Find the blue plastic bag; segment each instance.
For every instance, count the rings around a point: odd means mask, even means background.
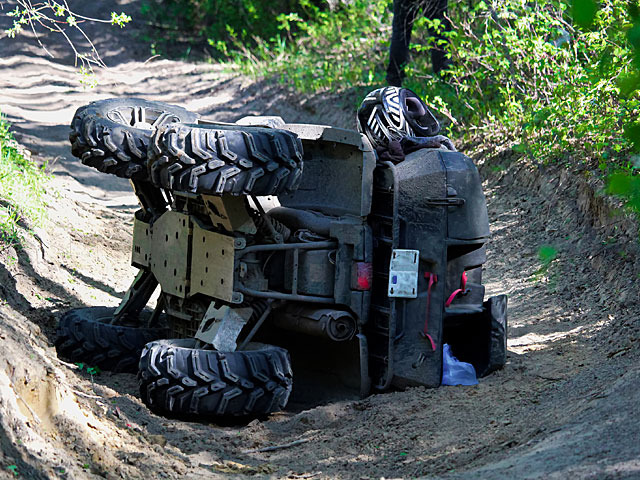
[[[447,344],[443,344],[443,366],[442,385],[448,385],[452,386],[459,385],[474,385],[478,384],[474,367],[469,363],[459,361],[451,352],[450,346]]]

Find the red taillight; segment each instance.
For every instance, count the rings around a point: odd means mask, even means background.
[[[373,274],[372,264],[367,262],[356,262],[356,281],[355,290],[365,291],[371,289]]]

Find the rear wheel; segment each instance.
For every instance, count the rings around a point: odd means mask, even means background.
[[[141,353],[146,343],[168,336],[168,331],[162,328],[144,328],[132,326],[115,325],[108,323],[113,317],[116,308],[108,307],[91,307],[70,310],[61,317],[57,331],[55,345],[59,356],[75,362],[81,362],[91,366],[96,366],[105,371],[124,372],[136,373]],[[143,312],[143,316],[152,312]]]
[[[292,374],[288,352],[281,348],[267,345],[255,344],[256,349],[224,353],[212,350],[196,349],[194,339],[175,339],[152,342],[146,346],[141,356],[138,377],[141,397],[144,403],[153,411],[160,414],[194,414],[216,417],[235,416],[260,416],[281,410],[285,407],[292,389]]]
[[[148,180],[148,173],[146,167],[147,149],[151,135],[158,127],[179,122],[192,123],[197,121],[198,115],[178,106],[134,98],[116,98],[93,102],[77,110],[72,121],[69,138],[72,145],[72,154],[81,159],[83,163],[104,172],[127,178],[139,180]]]
[[[296,135],[290,131],[261,127],[213,124],[209,125],[171,125],[158,129],[153,137],[149,157],[149,171],[154,185],[171,190],[204,194],[221,195],[227,193],[234,195],[275,195],[296,190],[302,175],[302,143]]]

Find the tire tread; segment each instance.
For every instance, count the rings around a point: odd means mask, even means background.
[[[153,135],[148,165],[152,183],[158,187],[185,192],[220,195],[228,193],[235,195],[275,195],[294,191],[298,186],[302,170],[302,144],[295,134],[285,130],[239,126],[235,129],[222,129],[198,127],[193,125],[171,124],[159,128]]]
[[[163,124],[181,122],[192,123],[197,121],[198,116],[181,107],[158,102],[152,102],[134,98],[124,98],[122,99],[110,99],[93,102],[77,110],[72,121],[69,137],[72,154],[81,159],[82,163],[105,173],[136,180],[148,180],[148,173],[146,167],[148,145],[153,131]],[[127,125],[127,120],[117,108],[133,107],[133,116],[140,121],[144,120],[144,109],[148,108],[161,112],[156,119],[151,130]],[[118,118],[119,123],[107,117],[109,113]]]
[[[141,356],[138,377],[140,393],[144,403],[153,411],[160,414],[193,414],[216,417],[234,416],[260,416],[280,410],[286,405],[292,386],[292,375],[288,352],[278,347],[269,347],[263,350],[253,350],[228,353],[176,346],[171,339],[147,343]]]
[[[141,352],[146,343],[167,336],[167,330],[160,328],[140,328],[108,324],[99,320],[113,316],[115,308],[105,307],[89,307],[70,310],[61,317],[57,330],[57,337],[55,341],[55,346],[59,355],[75,362],[81,362],[92,366],[96,366],[105,371],[122,372],[136,372]]]

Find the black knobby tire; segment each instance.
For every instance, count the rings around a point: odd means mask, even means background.
[[[158,129],[153,136],[149,156],[149,170],[152,183],[159,187],[177,191],[218,195],[226,193],[237,195],[275,195],[296,190],[302,176],[302,143],[295,133],[288,131],[263,127],[215,125],[170,125]]]
[[[136,373],[141,353],[146,343],[168,336],[168,330],[161,328],[139,328],[131,326],[114,325],[107,323],[113,316],[115,308],[111,307],[90,307],[70,310],[61,317],[58,327],[55,345],[59,356],[75,362],[81,362],[91,366],[96,366],[105,371]]]
[[[178,106],[134,98],[116,98],[93,102],[77,110],[72,121],[69,138],[72,146],[71,150],[73,155],[81,159],[83,163],[106,173],[114,174],[120,177],[138,180],[148,180],[148,174],[146,166],[148,145],[152,134],[158,127],[168,124],[181,122],[192,123],[197,121],[198,115]]]
[[[278,347],[262,345],[260,349],[239,351],[226,353],[193,348],[196,342],[191,339],[162,340],[148,344],[142,353],[138,377],[142,401],[155,413],[176,415],[193,414],[210,417],[234,417],[261,416],[281,410],[285,407],[292,389],[292,373],[288,351]]]

